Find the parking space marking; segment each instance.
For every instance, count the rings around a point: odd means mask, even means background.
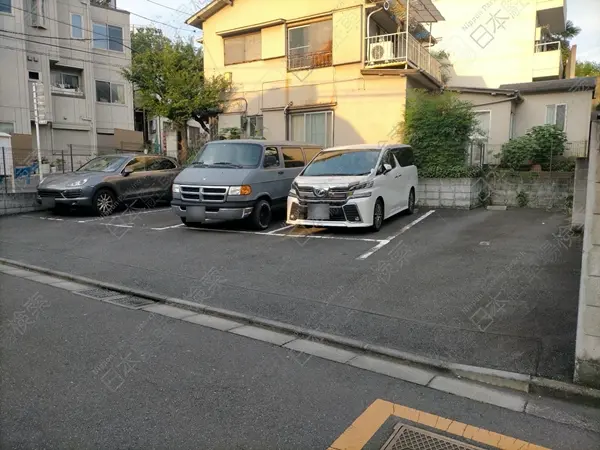
[[[294,227],[294,225],[288,225],[268,232],[262,234],[266,234],[271,235],[271,234],[279,232],[284,230],[289,229]]]
[[[169,207],[167,208],[153,209],[149,210],[137,211],[125,212],[121,214],[116,214],[112,216],[107,216],[97,217],[92,219],[82,220],[78,220],[77,223],[85,223],[103,220],[108,219],[112,217],[124,217],[137,215],[142,214],[148,214],[162,212],[166,211],[170,211],[172,209]]]
[[[122,228],[133,228],[133,225],[117,224],[106,223],[101,225],[117,227]]]
[[[327,450],[361,450],[367,444],[390,417],[395,417],[450,434],[497,449],[510,450],[549,450],[549,449],[514,438],[439,416],[380,399],[376,399]]]
[[[185,224],[181,223],[179,224],[178,224],[170,226],[158,228],[151,228],[151,230],[158,231],[163,231],[165,230],[179,228],[185,226]]]
[[[378,240],[378,244],[365,253],[356,258],[358,260],[364,260],[366,259],[388,244],[397,237],[402,234],[428,217],[436,211],[432,209],[415,220],[403,227],[399,232],[394,235],[388,236],[386,239]]]

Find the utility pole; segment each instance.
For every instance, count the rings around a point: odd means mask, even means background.
[[[34,113],[36,132],[36,140],[38,160],[38,166],[40,181],[43,181],[42,161],[40,143],[40,132],[39,125],[42,124],[44,125],[48,123],[45,117],[45,104],[44,87],[42,83],[38,82],[33,83],[33,93]]]

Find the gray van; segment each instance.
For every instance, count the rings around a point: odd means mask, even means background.
[[[208,220],[247,220],[253,228],[261,230],[268,228],[272,215],[272,209],[279,207],[285,208],[288,193],[295,178],[306,164],[321,151],[322,147],[316,145],[286,141],[248,140],[222,140],[208,142],[198,153],[193,162],[180,173],[173,182],[171,207],[174,213],[178,215],[186,226],[195,227]]]

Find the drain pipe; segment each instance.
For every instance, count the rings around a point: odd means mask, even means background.
[[[289,140],[289,118],[288,111],[291,106],[293,106],[293,102],[289,102],[284,108],[283,113],[284,111],[285,129],[285,141]]]
[[[381,7],[368,14],[366,23],[367,31],[367,43],[370,43],[369,38],[370,40],[370,20],[372,16],[373,15],[378,12],[383,10],[385,8]]]

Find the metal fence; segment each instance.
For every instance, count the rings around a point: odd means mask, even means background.
[[[468,164],[475,166],[491,165],[493,166],[501,164],[501,157],[503,144],[496,144],[478,143],[471,143],[468,148]],[[573,142],[567,142],[562,157],[565,158],[584,158],[588,156],[588,141],[575,141]],[[550,155],[554,157],[558,155]]]

